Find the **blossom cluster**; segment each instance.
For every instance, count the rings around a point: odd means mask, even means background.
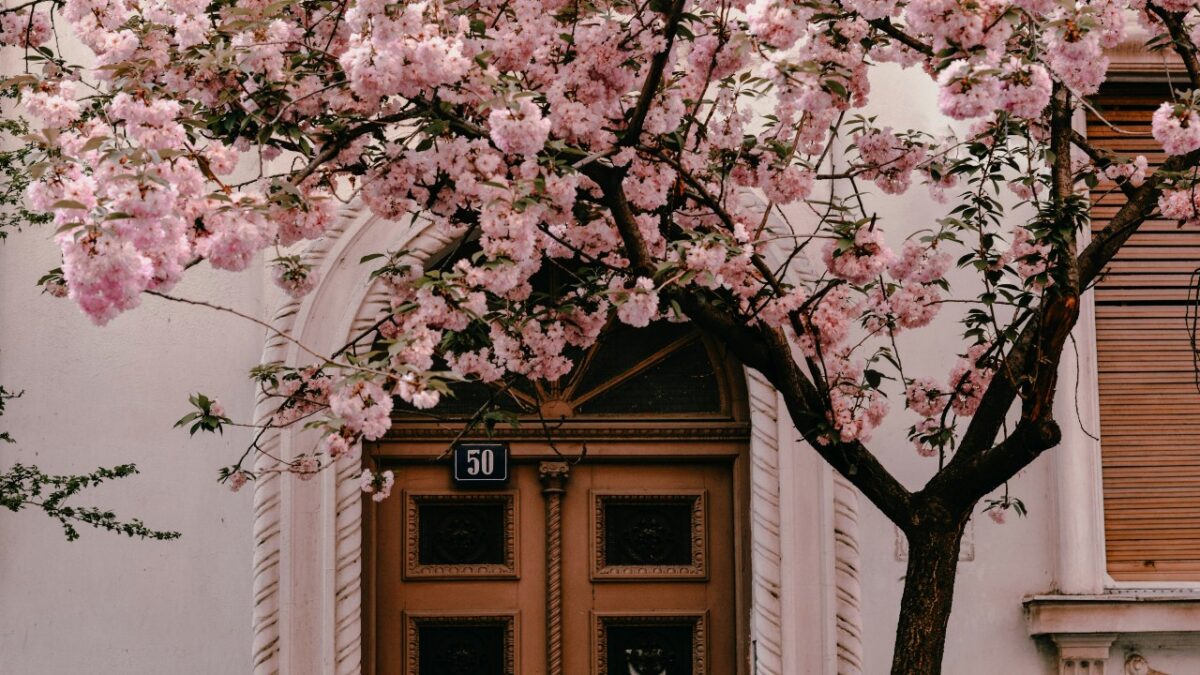
[[[996,185],[1033,201],[1050,181],[1045,151],[1052,100],[1074,102],[1099,90],[1109,62],[1103,53],[1125,39],[1127,9],[1153,37],[1170,32],[1155,9],[1189,13],[1184,26],[1199,29],[1193,0],[1051,2],[1047,0],[852,0],[829,2],[687,0],[680,5],[534,0],[386,3],[379,0],[217,3],[194,0],[69,0],[59,6],[37,2],[0,14],[0,45],[43,46],[60,23],[92,53],[86,65],[47,60],[42,71],[13,77],[25,113],[35,121],[29,204],[52,216],[63,263],[45,288],[68,296],[98,325],[136,307],[145,293],[168,294],[196,264],[236,272],[270,260],[274,283],[299,303],[321,283],[321,272],[299,249],[334,230],[341,203],[357,203],[400,231],[418,221],[456,244],[427,260],[401,251],[379,255],[372,276],[387,302],[370,334],[312,368],[271,372],[268,389],[278,404],[271,425],[312,424],[321,429],[320,447],[287,461],[285,470],[309,477],[387,433],[395,404],[433,412],[463,379],[500,388],[515,380],[554,381],[568,375],[613,321],[637,328],[690,318],[686,307],[727,311],[730,325],[780,332],[805,360],[827,396],[822,442],[866,441],[887,415],[885,381],[897,381],[925,439],[943,432],[945,417],[973,415],[1003,345],[999,328],[965,319],[971,346],[945,381],[905,374],[891,350],[896,334],[930,326],[944,307],[954,260],[984,281],[957,300],[985,306],[1003,277],[1044,278],[1055,246],[1034,227],[1001,232]],[[972,124],[960,138],[897,128],[859,114],[871,99],[871,69],[884,62],[930,77],[943,115]],[[927,215],[898,229],[877,215],[875,201],[925,184],[941,200],[965,182],[964,203],[942,219]],[[1162,105],[1153,118],[1153,135],[1171,156],[1200,150],[1200,108],[1189,93]],[[1135,188],[1151,178],[1145,156],[1101,163],[1106,176]],[[1199,223],[1193,190],[1180,185],[1159,200],[1163,216]],[[393,478],[363,473],[363,490],[386,497]],[[1011,284],[1003,289],[1028,304],[1037,284]],[[1080,179],[1100,172],[1086,158],[1073,167]],[[253,477],[237,466],[227,476],[236,487]],[[880,362],[897,364],[885,378]]]

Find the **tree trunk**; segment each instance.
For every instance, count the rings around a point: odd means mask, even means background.
[[[949,523],[941,522],[917,527],[908,533],[908,563],[898,625],[891,675],[940,675],[948,623],[950,616],[961,540],[970,511]]]

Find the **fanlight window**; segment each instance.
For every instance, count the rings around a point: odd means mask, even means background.
[[[661,321],[639,330],[622,324],[613,324],[590,349],[571,355],[576,365],[571,373],[551,383],[520,380],[506,387],[475,382],[458,383],[452,387],[453,396],[445,398],[431,413],[441,419],[467,419],[489,405],[527,417],[552,421],[580,418],[611,418],[668,417],[714,419],[728,419],[730,415],[729,375],[719,348],[705,340],[694,326]],[[428,417],[397,401],[398,421]]]

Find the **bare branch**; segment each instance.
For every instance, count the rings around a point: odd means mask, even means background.
[[[930,45],[924,43],[912,36],[906,33],[894,24],[893,24],[889,18],[883,18],[869,21],[870,25],[896,40],[905,46],[927,57],[933,57],[934,51]]]

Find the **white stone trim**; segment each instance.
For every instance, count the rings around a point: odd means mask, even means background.
[[[1053,639],[1059,652],[1059,675],[1105,675],[1107,662],[1112,644],[1117,636],[1113,634],[1091,634],[1087,635],[1055,635]]]
[[[1098,593],[1113,583],[1107,574],[1101,465],[1099,394],[1094,291],[1082,295],[1079,316],[1063,355],[1059,370],[1059,394],[1056,398],[1054,413],[1062,431],[1062,441],[1050,451],[1052,459],[1051,476],[1056,513],[1055,589],[1064,593]],[[1086,135],[1086,120],[1081,112],[1073,120],[1073,126]],[[1090,231],[1085,229],[1080,235],[1080,247],[1090,243]]]
[[[753,663],[761,675],[783,675],[782,593],[782,567],[779,453],[779,436],[777,392],[758,372],[747,370],[746,377],[751,419],[750,473],[751,477],[751,550],[752,602],[751,637],[753,648]]]
[[[756,372],[747,375],[751,406],[751,634],[757,647],[757,675],[859,675],[862,659],[856,492],[840,479],[833,481],[833,495],[820,487],[832,474],[811,450],[791,438],[796,435],[776,392]],[[360,463],[343,461],[335,473],[325,472],[309,483],[270,473],[255,482],[254,633],[255,675],[296,674],[346,675],[362,672],[361,496],[355,479]],[[420,261],[444,249],[450,240],[439,229],[379,221],[356,206],[347,208],[336,229],[305,253],[321,274],[319,286],[302,301],[286,300],[274,315],[273,325],[316,351],[330,354],[376,318],[384,297],[369,280],[369,267],[357,264],[363,254],[406,247]],[[261,446],[273,456],[288,459],[316,444],[313,433],[289,429],[264,435]],[[263,360],[303,366],[312,359],[292,343],[272,334],[266,341]],[[271,401],[260,396],[255,419],[263,423],[271,416]],[[261,458],[260,469],[274,465],[274,460]],[[836,601],[823,600],[828,588]]]
[[[1200,594],[1116,594],[1104,593],[1095,595],[1051,595],[1035,596],[1025,601],[1029,634],[1034,636],[1047,635],[1058,636],[1103,633],[1112,633],[1124,635],[1149,634],[1195,634],[1200,626]]]
[[[861,589],[859,580],[860,568],[860,556],[858,546],[858,498],[856,489],[841,475],[833,474],[833,490],[835,585],[836,601],[835,605],[837,664],[837,675],[861,675],[864,671],[864,657],[862,643]]]

